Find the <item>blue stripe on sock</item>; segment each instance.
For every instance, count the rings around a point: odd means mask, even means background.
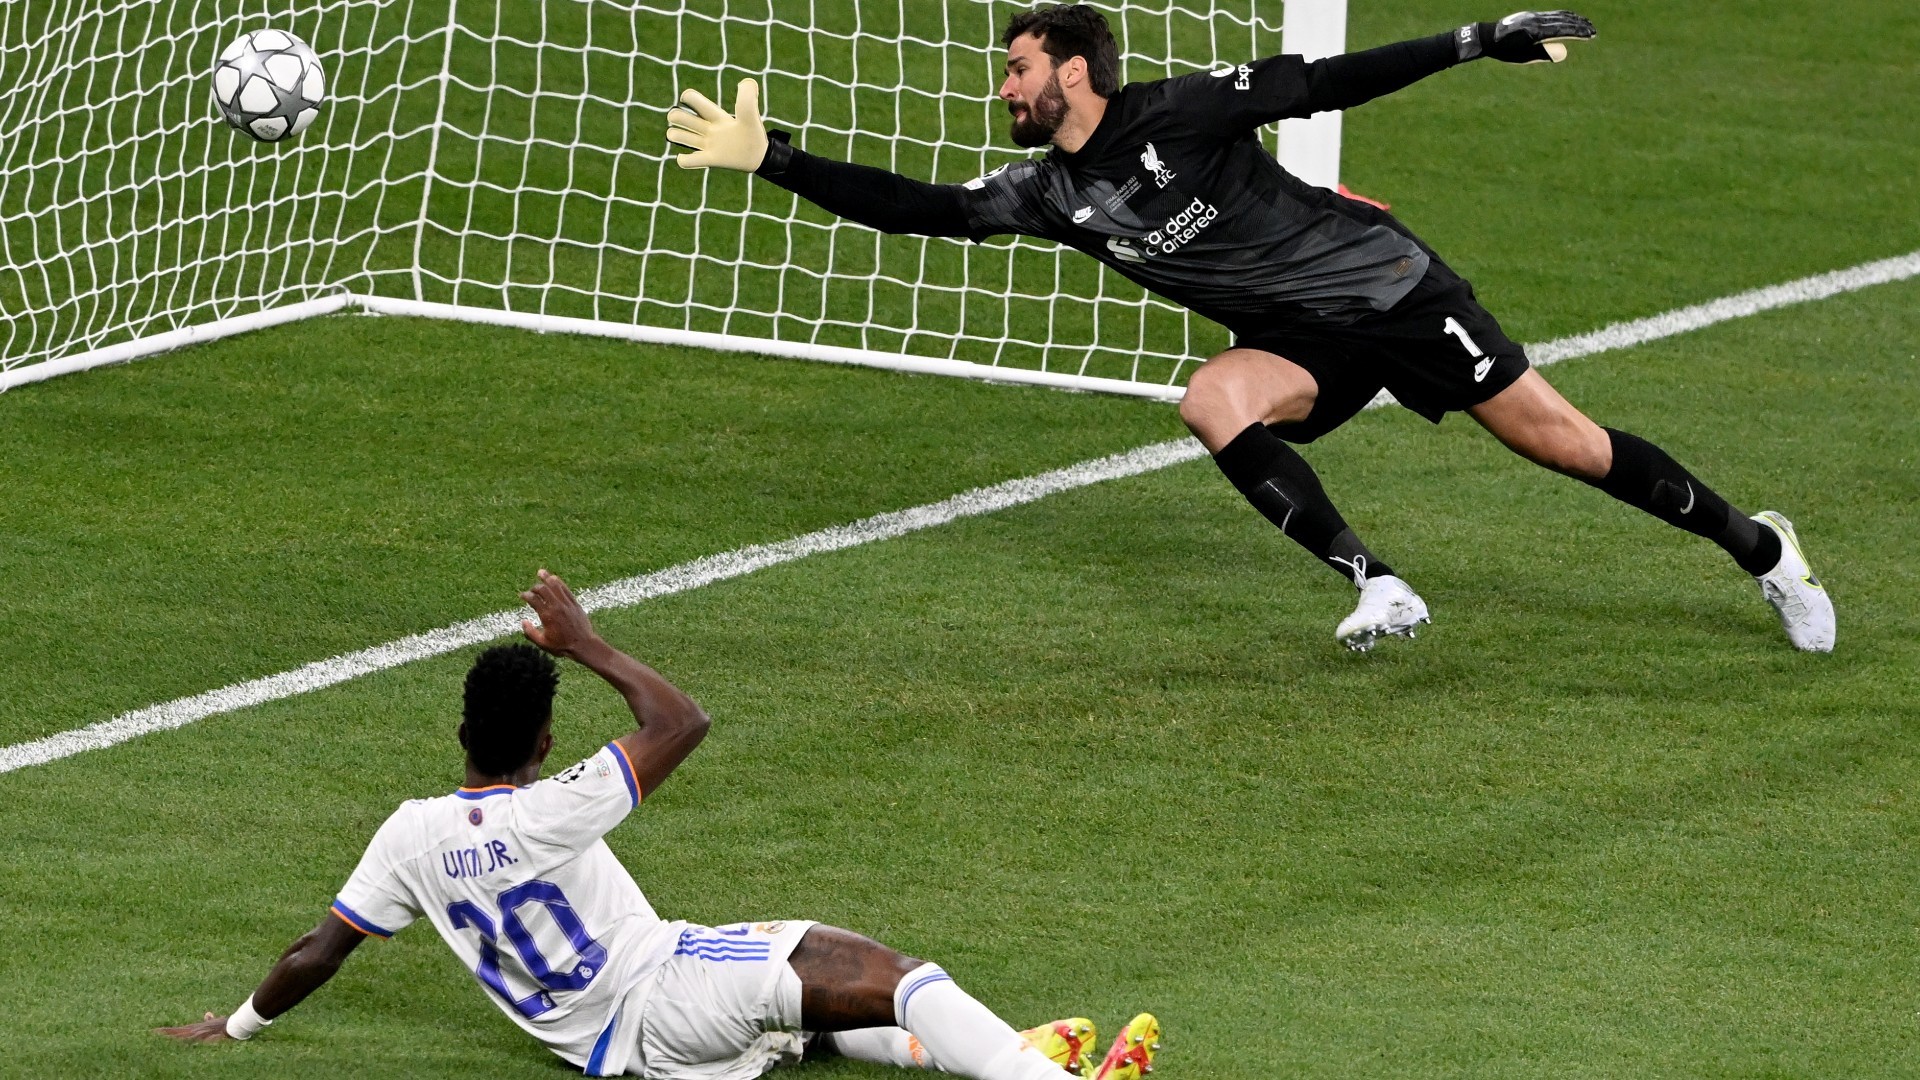
[[[907,1016],[908,1006],[913,995],[926,986],[942,981],[952,982],[952,977],[942,970],[936,969],[912,983],[902,994],[897,1018],[904,1027]]]

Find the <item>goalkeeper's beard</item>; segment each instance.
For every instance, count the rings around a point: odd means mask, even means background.
[[[1056,72],[1028,106],[1025,117],[1016,116],[1010,127],[1010,139],[1021,148],[1032,148],[1047,145],[1066,118],[1068,106]]]

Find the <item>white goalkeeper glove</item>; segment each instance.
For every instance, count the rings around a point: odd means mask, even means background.
[[[759,87],[754,79],[743,79],[738,85],[735,109],[732,115],[697,91],[689,88],[681,94],[679,105],[668,110],[666,139],[696,152],[679,154],[676,161],[682,169],[720,168],[750,173],[755,171],[765,158],[769,141],[759,110]]]

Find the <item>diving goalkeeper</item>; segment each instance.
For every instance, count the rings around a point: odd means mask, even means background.
[[[1016,13],[1005,30],[1006,77],[998,92],[1011,114],[1013,143],[1050,151],[962,184],[937,185],[808,154],[762,124],[756,83],[743,80],[733,116],[691,89],[668,114],[668,140],[694,150],[677,158],[681,167],[750,171],[839,215],[885,232],[971,238],[1020,233],[1078,248],[1118,273],[1229,328],[1235,344],[1193,371],[1179,413],[1235,488],[1280,530],[1359,589],[1358,605],[1335,631],[1339,642],[1362,652],[1389,635],[1411,636],[1429,618],[1426,604],[1347,524],[1293,444],[1307,444],[1350,419],[1382,389],[1431,422],[1464,410],[1515,453],[1717,544],[1758,584],[1800,650],[1831,651],[1835,636],[1834,608],[1798,546],[1791,522],[1775,511],[1746,516],[1654,444],[1593,422],[1552,389],[1474,296],[1472,287],[1390,213],[1304,183],[1281,168],[1256,137],[1257,129],[1278,120],[1356,106],[1458,64],[1487,57],[1516,65],[1564,60],[1568,43],[1594,38],[1592,23],[1572,12],[1523,12],[1438,35],[1316,61],[1281,55],[1171,79],[1118,85],[1118,48],[1100,12],[1078,3]]]

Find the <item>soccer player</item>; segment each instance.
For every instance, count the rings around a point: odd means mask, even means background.
[[[935,185],[806,153],[761,123],[756,83],[743,80],[733,116],[693,90],[669,114],[668,140],[696,151],[678,156],[681,167],[750,171],[843,217],[888,232],[978,239],[1024,233],[1079,249],[1118,273],[1229,328],[1236,342],[1192,373],[1179,412],[1229,481],[1275,526],[1359,589],[1358,607],[1336,629],[1337,640],[1362,652],[1390,634],[1410,636],[1429,617],[1425,603],[1347,524],[1293,444],[1307,444],[1347,421],[1385,387],[1405,407],[1433,421],[1463,410],[1516,453],[1719,545],[1758,582],[1796,648],[1830,652],[1836,631],[1832,602],[1807,564],[1788,519],[1770,510],[1749,518],[1654,444],[1589,420],[1543,380],[1457,274],[1397,219],[1376,207],[1307,185],[1282,169],[1257,139],[1257,129],[1281,119],[1356,106],[1453,66],[1485,57],[1519,65],[1563,60],[1568,42],[1594,37],[1593,24],[1573,12],[1523,12],[1429,37],[1316,61],[1285,54],[1186,76],[1120,86],[1117,45],[1099,11],[1077,4],[1041,7],[1014,15],[1004,33],[1007,75],[998,92],[1011,114],[1011,141],[1023,147],[1051,146],[1045,157],[1018,161],[964,184]]]
[[[931,1069],[980,1080],[1056,1080],[1068,1071],[1103,1080],[1137,1080],[1151,1065],[1160,1030],[1151,1014],[1134,1017],[1102,1062],[1087,1054],[1093,1026],[1079,1017],[1018,1033],[957,986],[939,966],[913,959],[849,931],[805,921],[741,923],[713,928],[660,919],[602,837],[657,788],[704,738],[710,720],[694,701],[646,665],[606,644],[561,579],[545,571],[523,596],[540,619],[522,626],[532,643],[486,649],[466,676],[461,741],[467,782],[451,795],[407,801],[383,824],[320,924],[293,943],[234,1014],[160,1032],[187,1041],[247,1040],[327,982],[365,937],[388,937],[424,915],[504,1013],[558,1055],[593,1076],[628,1074],[665,1080],[744,1080],[809,1053]],[[559,673],[542,651],[577,661],[614,686],[631,708],[638,725],[590,757],[544,780],[539,772],[553,744],[551,707]]]

